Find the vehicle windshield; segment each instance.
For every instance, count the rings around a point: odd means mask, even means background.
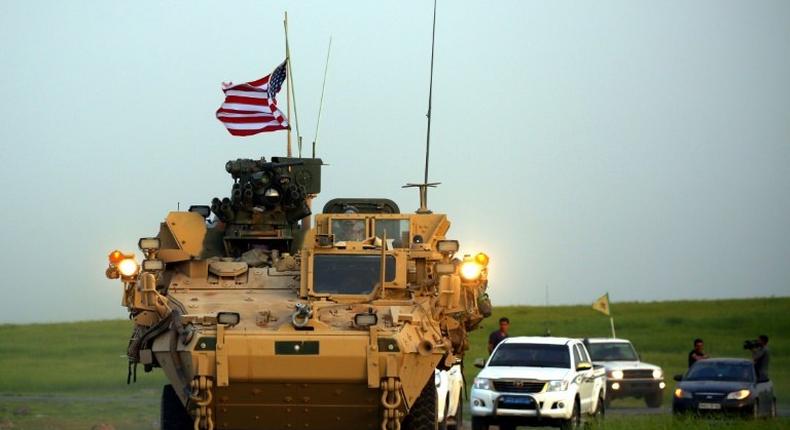
[[[500,345],[496,350],[488,365],[489,366],[543,367],[558,368],[570,368],[570,353],[567,345],[522,344],[512,343],[506,343]]]
[[[611,342],[609,343],[589,343],[587,346],[593,361],[638,361],[638,357],[633,347],[630,343],[620,342]]]
[[[683,380],[694,381],[726,381],[753,382],[755,378],[753,365],[748,362],[721,362],[702,360],[695,363],[689,370],[686,376]]]
[[[381,255],[322,255],[314,256],[313,269],[313,292],[319,294],[346,294],[365,295],[370,294],[380,282],[381,274]],[[385,266],[386,281],[391,283],[395,278],[396,265],[394,256],[387,256]]]
[[[406,219],[375,219],[375,235],[380,238],[384,237],[385,231],[390,247],[399,248],[404,248],[409,246],[410,221]]]
[[[366,239],[365,225],[365,221],[361,219],[340,219],[338,220],[332,220],[332,232],[335,238],[335,242],[356,241],[362,241]]]

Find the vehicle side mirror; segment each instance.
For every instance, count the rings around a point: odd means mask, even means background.
[[[473,365],[475,365],[473,366],[481,369],[485,367],[485,360],[481,358],[477,358],[476,360],[475,358]]]
[[[589,370],[593,368],[592,364],[588,362],[579,362],[578,364],[577,362],[576,370],[579,371],[584,371]]]
[[[684,375],[677,374],[679,375],[674,375],[673,377],[674,381],[678,381],[678,382],[682,380],[683,376]]]

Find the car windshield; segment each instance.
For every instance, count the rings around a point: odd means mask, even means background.
[[[570,368],[570,353],[567,345],[522,344],[516,343],[504,343],[499,346],[487,366],[507,366],[530,367]]]
[[[588,348],[593,361],[637,361],[638,357],[634,349],[630,343],[620,342],[611,342],[607,343],[589,343]]]
[[[381,255],[334,255],[315,255],[313,265],[313,291],[318,294],[346,294],[365,295],[370,294],[380,282],[381,274]],[[395,258],[387,255],[385,269],[386,281],[391,283],[395,278]]]
[[[753,365],[748,362],[721,362],[702,360],[695,363],[689,370],[684,380],[693,381],[728,381],[753,382],[755,377]]]

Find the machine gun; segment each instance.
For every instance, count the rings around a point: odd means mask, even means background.
[[[237,255],[258,246],[281,251],[288,251],[294,249],[294,239],[297,239],[298,223],[311,215],[310,201],[320,192],[320,167],[323,162],[319,159],[308,159],[280,157],[273,157],[269,163],[264,157],[259,160],[247,159],[230,160],[226,164],[226,170],[232,177],[234,181],[229,197],[212,199],[211,210],[225,225],[224,238],[226,251],[231,255]]]

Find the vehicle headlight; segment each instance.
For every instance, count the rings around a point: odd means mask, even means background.
[[[661,369],[655,369],[654,371],[653,369],[652,375],[654,379],[660,379],[663,377],[663,373]]]
[[[481,275],[482,269],[481,265],[474,261],[466,261],[461,264],[460,273],[462,278],[468,281],[473,281],[479,279]]]
[[[568,385],[569,385],[568,381],[560,380],[558,380],[548,381],[546,391],[551,392],[561,391],[565,391],[568,389]]]
[[[618,380],[623,379],[624,375],[623,371],[619,370],[615,370],[610,372],[611,379],[615,379]]]
[[[492,390],[492,385],[490,380],[485,378],[475,378],[474,381],[473,387],[479,389],[488,390]]]
[[[727,395],[727,399],[740,400],[746,399],[751,394],[750,390],[745,389],[737,391],[733,392],[732,392]]]
[[[139,269],[139,265],[133,257],[131,258],[125,258],[120,261],[117,265],[118,270],[122,276],[127,277],[131,277],[135,275]]]
[[[693,398],[692,393],[689,392],[681,389],[682,388],[676,388],[674,394],[675,398],[681,399],[689,399]]]

